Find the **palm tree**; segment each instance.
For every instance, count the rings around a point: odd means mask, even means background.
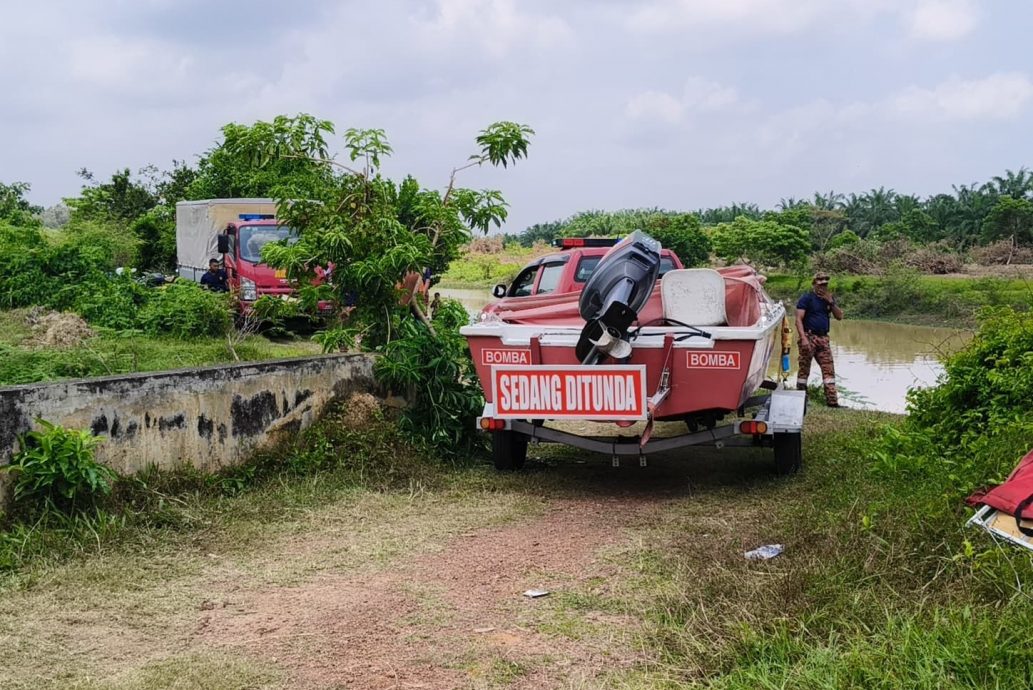
[[[780,211],[785,211],[809,205],[809,202],[803,199],[799,199],[795,197],[782,197],[777,205],[777,206]]]
[[[1028,169],[1024,167],[1015,172],[1006,169],[1004,176],[994,176],[988,184],[995,191],[997,195],[1004,196],[1010,196],[1017,199],[1024,198],[1033,191],[1033,176]]]
[[[817,209],[828,210],[835,210],[843,208],[845,197],[842,193],[838,193],[831,190],[825,195],[815,191],[813,204]]]

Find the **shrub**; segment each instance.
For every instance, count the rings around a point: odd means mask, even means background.
[[[402,323],[402,334],[385,346],[383,355],[376,363],[376,375],[383,384],[396,391],[407,393],[410,403],[399,422],[403,432],[425,440],[445,458],[461,458],[481,442],[475,427],[475,418],[482,411],[483,400],[466,341],[459,333],[459,328],[469,322],[469,314],[460,302],[446,299],[441,304],[434,319],[436,338],[425,328],[408,320]]]
[[[876,455],[883,469],[893,472],[910,472],[938,480],[950,497],[959,498],[979,485],[1001,480],[1030,447],[1033,436],[1033,413],[1028,404],[1033,397],[1033,316],[1006,308],[984,311],[978,332],[968,346],[946,360],[944,376],[937,387],[910,391],[908,398],[908,416],[900,430],[886,433]]]
[[[147,302],[150,295],[149,291],[132,280],[128,275],[111,278],[104,276],[95,276],[69,288],[75,293],[72,309],[93,325],[121,330],[127,330],[139,327],[141,309]]]
[[[798,264],[806,258],[811,246],[808,233],[799,227],[768,221],[752,220],[744,216],[740,216],[730,223],[721,223],[711,229],[710,239],[715,253],[724,260],[731,262],[744,258],[748,258],[757,264],[770,266],[779,265],[789,266]]]
[[[94,461],[93,449],[102,440],[83,430],[72,430],[38,419],[44,430],[28,432],[19,437],[20,450],[2,470],[15,474],[14,487],[14,502],[33,513],[48,509],[66,513],[76,513],[95,507],[97,498],[108,495],[117,476],[113,470]]]
[[[644,228],[646,232],[659,241],[662,246],[673,251],[686,267],[705,265],[708,263],[711,246],[710,240],[701,229],[698,216],[692,214],[668,215],[658,214],[648,218]]]
[[[188,338],[196,336],[221,336],[226,334],[232,325],[232,312],[229,294],[208,291],[193,283],[179,281],[155,290],[140,312],[139,323],[144,330],[154,335],[169,335],[180,338]]]
[[[0,224],[0,308],[8,309],[45,303],[47,297],[53,288],[53,282],[47,274],[46,267],[49,257],[49,248],[39,229],[28,227],[18,227]]]

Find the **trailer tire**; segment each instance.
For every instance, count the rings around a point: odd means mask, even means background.
[[[511,471],[521,469],[524,465],[526,460],[528,440],[527,436],[508,430],[492,432],[492,455],[495,468],[500,471]]]
[[[778,475],[786,476],[794,474],[802,468],[802,435],[799,431],[793,433],[775,433],[773,439],[775,470]]]

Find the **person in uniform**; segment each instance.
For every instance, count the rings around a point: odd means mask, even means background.
[[[209,262],[209,270],[200,278],[200,284],[207,289],[218,292],[228,292],[227,275],[225,270],[221,268],[219,261],[213,258]]]
[[[809,377],[812,359],[817,361],[821,371],[826,401],[829,407],[839,408],[833,359],[829,339],[831,316],[838,320],[843,320],[843,311],[837,304],[834,297],[829,291],[829,274],[820,272],[814,276],[811,291],[801,296],[796,305],[796,325],[799,336],[799,368],[797,382],[797,389],[805,391]]]

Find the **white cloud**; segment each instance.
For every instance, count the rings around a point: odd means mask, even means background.
[[[626,114],[633,119],[652,120],[673,124],[681,120],[684,109],[682,102],[665,92],[649,90],[633,96],[628,102],[625,109]]]
[[[703,111],[720,110],[736,104],[738,100],[738,94],[735,88],[727,86],[699,77],[690,77],[686,82],[683,92],[683,103],[689,108]]]
[[[673,124],[682,121],[685,116],[691,113],[701,113],[725,110],[740,103],[736,89],[701,77],[694,76],[687,79],[681,93],[678,97],[664,91],[648,90],[635,95],[626,103],[625,114],[633,119],[659,121]]]
[[[912,87],[891,98],[889,104],[897,114],[914,118],[929,118],[943,120],[1011,120],[1021,114],[1033,96],[1033,84],[1026,75],[1014,72],[994,74],[981,79],[967,80],[952,78],[931,89]]]
[[[788,32],[796,30],[810,23],[823,4],[816,0],[653,0],[641,4],[631,17],[631,25],[635,28],[648,31],[673,31],[722,24],[737,25],[741,28],[763,27],[766,31],[779,32]]]
[[[947,41],[959,39],[967,35],[975,28],[977,21],[977,11],[971,0],[921,0],[910,15],[910,32],[913,38],[934,41]]]

